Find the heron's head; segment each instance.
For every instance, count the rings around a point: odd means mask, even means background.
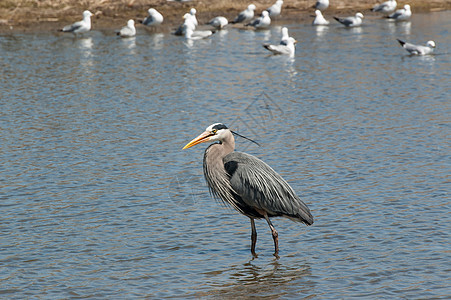
[[[206,128],[206,130],[201,134],[184,146],[183,149],[186,149],[198,144],[206,142],[210,142],[221,141],[231,134],[231,132],[224,124],[220,123],[215,123]]]

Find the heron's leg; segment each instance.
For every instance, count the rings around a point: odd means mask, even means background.
[[[256,244],[257,238],[257,233],[254,220],[253,218],[250,218],[251,222],[251,252],[254,257],[257,257],[257,255],[255,251]]]
[[[278,254],[279,250],[278,243],[278,233],[270,220],[267,214],[265,212],[264,216],[271,230],[274,242],[275,250],[274,257],[275,255],[278,259],[279,258]]]

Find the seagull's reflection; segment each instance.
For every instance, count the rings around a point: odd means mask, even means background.
[[[295,57],[287,57],[286,64],[285,62],[286,67],[285,69],[288,73],[290,77],[291,80],[295,79],[298,73],[295,68],[294,66],[295,62]]]
[[[362,31],[362,27],[358,26],[359,27],[352,27],[347,30],[349,30],[354,34],[359,34],[359,35],[361,34],[363,30]]]
[[[262,34],[264,40],[267,40],[271,38],[271,31],[266,29],[264,30],[257,30],[257,32]]]
[[[161,50],[164,46],[164,34],[162,33],[154,33],[156,34],[152,34],[151,37],[152,48],[157,50]]]
[[[92,68],[94,65],[93,43],[92,37],[85,37],[87,38],[82,38],[75,40],[76,47],[79,49],[81,54],[80,59],[80,64],[83,68],[86,75],[91,74],[92,72]]]
[[[329,26],[321,25],[317,25],[316,27],[315,25],[316,35],[319,38],[324,36],[327,32],[329,28]]]
[[[409,21],[405,21],[403,22],[399,22],[395,23],[396,27],[398,27],[399,32],[400,32],[406,35],[410,35],[411,33],[411,22]]]
[[[84,50],[92,50],[93,44],[92,37],[84,37],[82,38],[76,39],[76,41],[78,44],[79,49]]]
[[[186,39],[184,43],[187,47],[187,48],[192,49],[194,45],[194,41],[191,39]]]
[[[405,53],[402,57],[403,62],[404,61],[408,59],[413,59],[428,63],[430,64],[431,63],[435,62],[436,59],[434,54],[430,55],[419,55],[409,54],[405,55]]]
[[[228,34],[228,30],[226,29],[221,29],[223,30],[218,30],[215,34],[221,39],[222,39]]]
[[[93,42],[92,37],[88,37],[84,38],[76,39],[76,43],[82,54],[83,59],[80,63],[85,67],[92,66],[93,64],[93,52],[92,54]]]
[[[134,36],[132,37],[125,37],[121,38],[121,39],[123,43],[127,48],[132,49],[136,47],[136,37]]]

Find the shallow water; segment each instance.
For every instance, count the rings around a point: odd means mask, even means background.
[[[303,24],[276,24],[268,31],[255,32],[231,29],[215,34],[211,39],[187,43],[183,38],[139,30],[137,38],[119,39],[108,32],[93,31],[81,38],[52,33],[0,35],[1,124],[0,235],[0,296],[7,298],[252,298],[450,298],[450,149],[451,12],[414,15],[411,22],[395,24],[379,18],[366,18],[363,28],[345,29],[336,24],[322,29]],[[202,157],[206,144],[182,151],[182,147],[211,123],[221,122],[262,144],[261,148],[239,138],[236,149],[257,155],[282,174],[311,209],[316,222],[310,227],[284,219],[273,219],[280,238],[280,259],[274,259],[272,238],[265,221],[256,221],[259,238],[257,245],[258,258],[252,259],[250,252],[250,220],[210,198],[202,176]],[[279,41],[281,25],[286,25],[298,42],[295,58],[268,55],[261,43]],[[434,56],[411,57],[397,44],[396,37],[417,43],[435,40],[438,46]]]

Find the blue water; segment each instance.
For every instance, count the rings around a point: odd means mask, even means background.
[[[322,29],[307,24],[278,22],[267,31],[254,32],[230,27],[207,40],[189,42],[167,33],[152,33],[140,27],[135,39],[119,39],[110,32],[94,30],[80,38],[55,33],[9,34],[0,35],[0,122],[1,130],[0,199],[0,296],[10,299],[85,298],[129,299],[134,298],[311,298],[318,299],[381,298],[426,299],[451,297],[450,217],[451,163],[450,143],[451,13],[415,14],[410,22],[396,24],[374,17],[366,18],[362,28],[344,29],[338,23]],[[202,175],[202,158],[206,143],[181,151],[182,147],[212,123],[221,122],[261,144],[261,148],[242,139],[237,139],[237,150],[246,151],[266,161],[287,180],[311,209],[316,221],[310,228],[286,219],[272,219],[279,232],[280,259],[274,258],[272,237],[265,221],[258,221],[257,259],[250,254],[250,222],[247,218],[211,198]],[[260,44],[279,41],[282,25],[298,40],[295,58],[270,55]],[[398,45],[396,38],[418,43],[434,40],[438,46],[433,56],[411,57]]]

